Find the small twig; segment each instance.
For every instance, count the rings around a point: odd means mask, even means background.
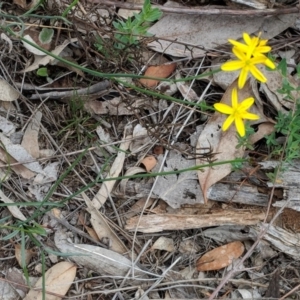
[[[278,299],[281,300],[286,299],[286,297],[287,297],[295,292],[299,289],[300,289],[300,284],[296,286],[282,297]]]
[[[57,91],[46,93],[38,94],[34,94],[30,97],[31,101],[33,99],[37,99],[46,98],[48,97],[52,99],[60,99],[64,97],[73,97],[75,93],[75,95],[94,94],[99,92],[106,93],[108,92],[108,90],[111,86],[111,82],[107,80],[103,80],[105,81],[100,82],[89,87],[75,90],[67,91],[63,91],[59,92]]]
[[[152,8],[158,8],[162,11],[165,12],[181,14],[198,15],[220,15],[243,16],[260,16],[275,15],[286,14],[299,13],[299,9],[298,6],[286,8],[272,9],[267,9],[261,10],[253,9],[233,10],[224,8],[224,6],[214,6],[214,8],[200,7],[199,6],[186,8],[187,7],[167,7],[159,5],[153,5]],[[143,8],[143,5],[133,4],[120,1],[102,0],[89,0],[87,1],[93,4],[98,4],[118,7],[119,8],[123,8],[135,10]]]

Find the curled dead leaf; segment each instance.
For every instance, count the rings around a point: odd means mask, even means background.
[[[154,168],[157,163],[157,161],[155,157],[154,156],[150,156],[145,158],[140,162],[145,166],[145,170],[146,168],[147,172],[149,172]]]
[[[151,250],[163,250],[169,252],[174,252],[175,250],[174,242],[172,238],[167,238],[162,236],[160,237],[159,237],[153,245],[152,244]]]
[[[232,263],[234,259],[238,258],[243,254],[244,250],[244,246],[241,242],[237,241],[235,241],[214,249],[210,251],[205,254],[197,261],[196,266],[198,271],[207,271],[218,270],[226,267]]]
[[[24,258],[22,256],[21,244],[15,244],[15,256],[17,260],[20,267],[24,267],[22,265],[22,257],[24,259],[24,261],[26,267],[29,263],[31,259],[35,253],[36,252],[32,249],[25,249],[24,254]]]
[[[45,298],[43,296],[46,292],[46,300],[58,300],[62,298],[66,294],[74,280],[76,273],[77,268],[74,264],[70,262],[65,261],[56,264],[47,271],[44,276],[45,278],[41,277],[30,291],[24,299],[25,300],[30,300],[34,299],[37,300],[41,300]],[[45,281],[46,291],[43,290],[43,278]]]
[[[158,79],[148,79],[144,78],[140,79],[140,83],[145,86],[149,88],[154,87],[159,83],[159,78],[166,78],[171,75],[176,68],[176,63],[170,63],[172,64],[167,64],[155,66],[152,66],[148,67],[144,75],[150,77],[154,77]]]

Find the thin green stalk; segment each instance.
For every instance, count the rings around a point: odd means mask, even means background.
[[[45,276],[46,270],[45,264],[46,265],[45,259],[45,255],[43,249],[41,252],[41,256],[42,262],[41,260],[42,268],[42,299],[45,300],[46,300],[46,280]]]
[[[62,14],[62,17],[65,18],[68,14],[71,9],[75,6],[76,6],[79,0],[74,0],[65,10]]]
[[[10,206],[21,205],[23,207],[39,207],[41,203],[42,202],[24,202],[20,203],[0,203],[0,207],[6,207]],[[48,206],[57,207],[58,207],[58,205],[57,203],[49,202],[44,202],[44,205]],[[63,205],[59,206],[62,207],[62,206]]]

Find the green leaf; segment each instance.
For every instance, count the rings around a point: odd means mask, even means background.
[[[162,14],[163,14],[160,10],[156,8],[157,9],[154,9],[147,14],[147,16],[145,16],[144,20],[148,22],[153,22],[161,18]]]
[[[284,60],[283,58],[279,64],[278,63],[277,69],[281,72],[284,77],[288,76],[287,75],[287,63],[285,57]]]
[[[43,67],[44,68],[39,68],[37,71],[37,75],[43,77],[48,77],[48,72],[47,68]]]
[[[134,45],[138,44],[139,39],[138,38],[139,35],[150,36],[152,35],[146,31],[150,28],[149,27],[151,22],[158,20],[162,16],[162,12],[157,8],[152,8],[150,0],[145,0],[144,2],[142,11],[138,14],[134,12],[134,17],[126,19],[126,22],[120,20],[117,22],[113,20],[113,24],[114,28],[119,32],[115,34],[115,39],[119,41],[119,44],[118,42],[114,44],[114,48],[119,49],[123,49],[130,45]]]
[[[39,36],[39,41],[43,44],[49,44],[52,40],[54,34],[54,30],[50,28],[43,28],[40,33]]]
[[[151,9],[151,5],[150,0],[144,0],[143,9],[142,10],[143,12],[148,10]]]
[[[43,236],[47,236],[47,232],[46,232],[45,228],[40,225],[36,223],[32,226],[24,226],[24,230],[25,228],[27,232],[33,234],[37,234]]]
[[[9,240],[17,235],[20,231],[18,230],[14,230],[13,232],[1,238],[1,240],[6,241],[4,240]]]

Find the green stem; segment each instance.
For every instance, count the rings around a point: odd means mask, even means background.
[[[74,0],[65,10],[62,14],[62,17],[65,18],[71,9],[75,6],[76,6],[79,0]]]

